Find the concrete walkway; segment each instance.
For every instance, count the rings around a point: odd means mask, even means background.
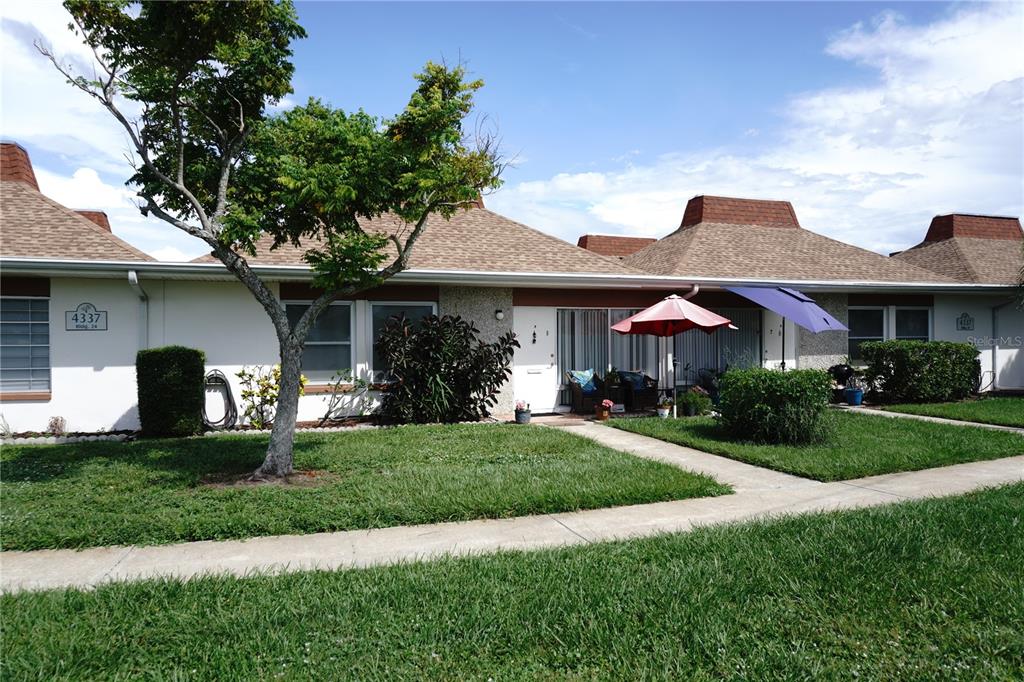
[[[822,486],[820,482],[737,461],[698,450],[607,426],[594,422],[579,422],[574,424],[551,427],[591,439],[607,447],[675,466],[691,472],[706,474],[719,482],[730,485],[736,493],[756,491],[812,488]]]
[[[962,426],[967,426],[1013,432],[1024,436],[1024,428],[959,420],[923,415],[896,412],[879,409],[842,405],[838,408],[855,413],[897,418],[904,418],[943,424]]]
[[[239,575],[319,569],[328,570],[370,566],[503,550],[530,550],[686,531],[702,526],[776,516],[876,506],[906,500],[965,493],[972,490],[1024,480],[1024,456],[831,483],[814,482],[595,424],[565,428],[610,446],[713,476],[737,489],[733,495],[536,516],[301,535],[265,537],[236,541],[208,541],[149,547],[107,547],[82,550],[47,550],[27,552],[0,552],[0,590],[7,592],[69,587],[88,588],[108,581],[130,581],[156,577],[189,578],[210,573]]]

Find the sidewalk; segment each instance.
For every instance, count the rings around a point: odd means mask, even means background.
[[[594,424],[565,428],[613,447],[710,475],[733,486],[737,493],[724,496],[545,515],[303,535],[265,537],[234,541],[207,541],[148,547],[122,546],[75,550],[46,550],[27,552],[0,552],[0,589],[5,592],[68,587],[88,588],[104,582],[159,577],[188,578],[210,573],[245,574],[262,571],[281,572],[317,569],[328,570],[370,566],[502,550],[531,550],[684,531],[713,524],[744,521],[771,516],[871,507],[906,500],[964,493],[981,488],[1024,480],[1024,456],[831,483],[811,481]]]
[[[943,424],[975,427],[1012,432],[1024,435],[1024,428],[976,422],[964,421],[938,417],[889,411],[881,409],[875,409],[842,405],[838,408],[855,413],[898,418],[904,418]]]

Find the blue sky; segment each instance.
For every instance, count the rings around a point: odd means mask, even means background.
[[[573,242],[584,231],[662,236],[676,227],[687,198],[703,193],[792,200],[804,227],[886,253],[919,241],[932,214],[956,211],[1020,215],[1024,207],[1024,103],[1024,15],[1021,4],[871,3],[304,3],[297,5],[309,37],[295,45],[295,93],[284,105],[315,95],[345,109],[363,108],[382,117],[399,111],[413,86],[412,74],[428,59],[463,60],[487,85],[478,97],[478,112],[501,137],[504,153],[515,162],[505,173],[506,186],[487,199],[488,207]],[[64,29],[66,18],[56,2],[3,8],[3,137],[20,141],[33,155],[44,191],[71,206],[107,209],[119,234],[158,257],[176,259],[203,253],[203,247],[170,228],[138,217],[122,184],[127,174],[124,139],[96,105],[71,89],[30,49],[31,38],[40,37],[73,60],[83,53]]]

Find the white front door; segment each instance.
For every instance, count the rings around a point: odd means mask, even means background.
[[[514,355],[513,368],[514,399],[526,401],[534,413],[554,412],[558,405],[558,397],[561,380],[558,374],[556,359],[556,311],[555,307],[516,306],[513,315],[513,329],[520,344]]]

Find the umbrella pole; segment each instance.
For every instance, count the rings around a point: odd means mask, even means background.
[[[786,369],[786,349],[785,345],[786,333],[786,319],[784,316],[782,319],[782,333],[781,337],[782,341],[781,358],[781,364],[780,366],[783,373]]]
[[[677,419],[676,383],[675,385],[675,359],[673,356],[671,366],[671,393],[672,399],[673,419]]]

